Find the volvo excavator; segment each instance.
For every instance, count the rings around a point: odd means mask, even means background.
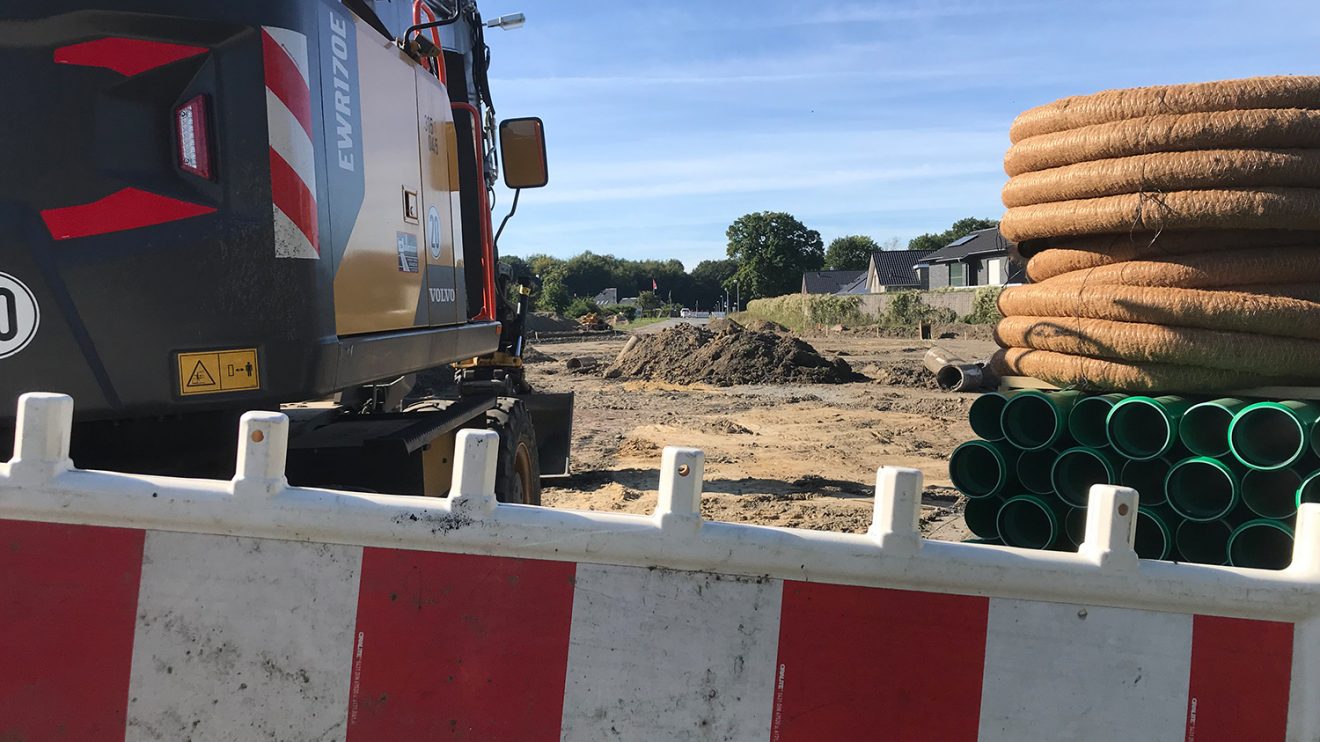
[[[195,477],[231,477],[237,417],[249,409],[283,410],[292,420],[288,472],[293,484],[440,496],[447,493],[457,430],[488,427],[500,433],[499,499],[539,504],[540,477],[567,474],[573,400],[571,394],[536,394],[525,381],[521,357],[532,278],[500,273],[492,220],[493,196],[499,170],[514,193],[548,183],[543,126],[536,117],[495,121],[484,29],[519,26],[521,14],[485,22],[472,0],[228,0],[52,0],[7,5],[0,21],[6,100],[0,123],[0,348],[0,450],[8,449],[18,395],[37,390],[67,393],[78,401],[71,455],[78,467]]]

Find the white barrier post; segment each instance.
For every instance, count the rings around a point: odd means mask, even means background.
[[[667,531],[696,531],[702,522],[700,509],[704,469],[704,454],[700,449],[679,447],[665,447],[662,457],[657,508],[654,517],[660,527]]]
[[[458,432],[452,487],[449,499],[453,510],[475,518],[483,517],[494,512],[498,504],[495,493],[498,460],[499,434],[495,431],[466,429]]]
[[[1137,491],[1131,488],[1111,485],[1093,485],[1089,492],[1084,541],[1077,552],[1102,568],[1135,569],[1138,565],[1138,558],[1134,548],[1139,498]]]
[[[73,410],[73,399],[67,395],[47,393],[26,393],[20,396],[17,415],[13,458],[10,463],[10,477],[15,483],[31,485],[41,483],[64,471],[71,469],[73,465],[69,455]]]
[[[287,451],[289,420],[283,413],[264,411],[249,411],[240,418],[238,455],[235,475],[232,481],[232,489],[235,496],[244,497],[273,497],[288,487],[285,471]]]
[[[1320,503],[1304,503],[1299,507],[1296,519],[1293,553],[1293,558],[1288,570],[1312,581],[1320,581]]]
[[[877,469],[872,523],[867,534],[888,553],[897,556],[916,554],[921,545],[919,532],[920,500],[923,485],[922,474],[918,469],[884,466]]]

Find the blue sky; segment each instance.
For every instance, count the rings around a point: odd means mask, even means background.
[[[698,2],[691,0],[482,0],[485,17],[525,11],[528,23],[517,31],[488,30],[494,100],[500,117],[539,115],[546,121],[551,185],[522,195],[519,211],[500,242],[506,254],[548,253],[564,258],[585,250],[631,258],[679,258],[689,270],[700,260],[724,257],[726,226],[744,212],[787,210],[828,240],[844,234],[869,234],[879,242],[944,229],[958,217],[998,217],[1008,127],[1017,112],[1062,97],[1112,88],[1274,74],[1320,73],[1320,3],[1219,1],[1077,2],[1019,0],[872,2]],[[501,189],[497,219],[506,211],[511,194]]]

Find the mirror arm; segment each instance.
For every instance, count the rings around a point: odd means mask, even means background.
[[[522,188],[514,189],[514,194],[510,210],[502,220],[493,240],[493,242],[497,247],[499,238],[508,222],[516,212],[520,195]]]

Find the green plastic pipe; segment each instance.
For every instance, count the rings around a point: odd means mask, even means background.
[[[1217,457],[1230,455],[1228,433],[1233,417],[1249,403],[1235,398],[1221,398],[1196,404],[1188,408],[1184,413],[1179,424],[1179,436],[1182,443],[1193,455]]]
[[[1161,560],[1168,559],[1173,552],[1175,544],[1174,531],[1183,520],[1171,508],[1165,507],[1139,507],[1138,512],[1134,548],[1139,558]]]
[[[1000,537],[1006,545],[1032,549],[1048,549],[1063,538],[1063,526],[1060,512],[1063,506],[1057,500],[1033,495],[1019,495],[1006,500],[998,513],[997,525]]]
[[[1277,521],[1269,519],[1257,519],[1246,522],[1234,530],[1228,541],[1228,556],[1231,566],[1253,568],[1278,570],[1286,568],[1292,562],[1294,534],[1291,528]]]
[[[999,541],[999,537],[997,521],[999,511],[1005,502],[1002,497],[988,497],[979,499],[970,499],[966,502],[963,517],[968,530],[978,538]]]
[[[1002,410],[1007,402],[1017,392],[987,392],[977,397],[970,406],[968,413],[970,426],[975,434],[980,438],[991,441],[997,441],[1004,439],[1004,432],[1001,425]]]
[[[1164,489],[1164,481],[1172,465],[1166,457],[1146,460],[1125,460],[1119,475],[1119,484],[1134,489],[1138,492],[1140,506],[1147,507],[1162,505],[1167,502]]]
[[[1306,476],[1298,487],[1295,497],[1295,504],[1299,509],[1303,503],[1313,503],[1320,502],[1320,470],[1316,470]]]
[[[1235,528],[1228,520],[1198,521],[1184,520],[1175,529],[1175,545],[1178,553],[1184,561],[1201,564],[1224,565],[1228,563],[1228,543]]]
[[[1000,546],[1004,544],[999,538],[970,538],[968,539],[964,539],[961,543],[985,545],[993,545]]]
[[[1051,470],[1051,480],[1055,491],[1064,502],[1073,507],[1084,507],[1088,504],[1090,487],[1096,484],[1117,484],[1123,461],[1117,454],[1109,450],[1075,447],[1062,452],[1056,459]]]
[[[1124,394],[1108,394],[1080,398],[1073,406],[1068,416],[1068,432],[1078,445],[1090,448],[1106,448],[1109,444],[1106,429],[1106,421],[1109,413],[1115,404],[1125,398]]]
[[[1298,505],[1297,494],[1303,483],[1302,474],[1292,468],[1271,470],[1248,470],[1243,473],[1240,486],[1243,503],[1255,514],[1263,518],[1284,519],[1290,518],[1296,513]]]
[[[1192,521],[1207,521],[1219,519],[1230,513],[1239,502],[1241,468],[1222,460],[1209,457],[1192,457],[1174,463],[1166,477],[1164,489],[1168,503],[1178,515]]]
[[[1080,392],[1072,391],[1043,392],[1038,390],[1024,390],[1011,397],[1004,405],[1001,416],[1001,424],[1006,440],[1024,450],[1040,450],[1062,443],[1067,435],[1068,417],[1075,402],[1083,396]]]
[[[1107,436],[1114,449],[1125,457],[1138,460],[1147,460],[1161,457],[1170,452],[1179,441],[1179,425],[1182,415],[1192,405],[1188,400],[1175,396],[1163,396],[1156,398],[1141,396],[1132,396],[1120,401],[1113,406],[1106,421]]]
[[[1031,494],[1048,495],[1054,492],[1051,477],[1051,470],[1059,452],[1048,448],[1032,451],[1022,451],[1017,461],[1017,479],[1022,488]]]
[[[984,498],[1000,494],[1014,482],[1019,452],[1005,443],[980,440],[972,440],[959,445],[949,456],[949,475],[953,486],[969,498]]]
[[[1234,458],[1253,469],[1272,470],[1291,466],[1310,450],[1312,429],[1320,415],[1320,407],[1310,402],[1294,401],[1277,402],[1267,401],[1248,405],[1235,415],[1229,427],[1229,445]]]
[[[1087,508],[1069,508],[1064,517],[1064,532],[1066,540],[1075,548],[1080,547],[1085,537],[1085,530],[1087,514]]]

